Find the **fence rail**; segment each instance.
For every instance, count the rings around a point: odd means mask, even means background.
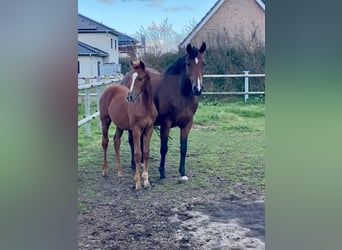
[[[82,96],[84,98],[85,112],[84,118],[78,121],[78,127],[79,127],[85,124],[86,135],[89,136],[91,135],[90,126],[90,121],[98,116],[99,116],[99,102],[101,95],[101,86],[118,83],[122,80],[123,76],[121,75],[118,76],[102,78],[93,77],[87,78],[80,78],[86,82],[82,84],[78,84],[78,90],[84,90],[84,93],[78,93],[78,96]],[[244,71],[243,70],[244,74],[223,74],[203,75],[204,78],[225,78],[240,77],[244,78],[244,91],[240,92],[204,92],[201,94],[208,95],[244,95],[244,101],[247,102],[249,95],[258,94],[265,94],[265,91],[249,91],[249,78],[254,77],[265,77],[265,74],[249,74],[249,71]],[[95,113],[91,114],[90,111],[91,101],[90,97],[96,97],[97,109]],[[90,93],[89,89],[96,88],[96,93]]]
[[[265,77],[265,74],[249,74],[249,71],[244,71],[243,70],[244,74],[225,74],[207,75],[203,75],[204,78],[224,78],[241,77],[245,78],[244,81],[244,91],[242,92],[203,92],[203,94],[210,95],[244,95],[244,100],[246,103],[247,99],[248,101],[249,95],[258,94],[265,94],[265,92],[263,91],[258,91],[250,92],[249,89],[249,78],[252,77]]]
[[[82,96],[84,101],[85,113],[84,118],[78,121],[78,127],[79,127],[85,124],[85,128],[86,134],[87,136],[91,136],[90,121],[98,116],[99,116],[99,101],[102,93],[101,88],[101,87],[106,85],[118,83],[122,80],[122,76],[113,76],[115,77],[99,78],[81,78],[85,80],[85,84],[78,84],[78,91],[82,90],[84,91],[83,95],[82,93],[78,93],[78,96]],[[90,110],[91,104],[91,96],[96,96],[97,108],[97,109],[95,113],[91,114]],[[96,88],[96,93],[90,93],[90,89],[93,89],[91,88]],[[93,82],[90,81],[93,80]]]

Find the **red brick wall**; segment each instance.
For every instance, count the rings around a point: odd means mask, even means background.
[[[265,46],[265,11],[257,4],[255,0],[226,0],[195,36],[191,41],[193,43],[199,46],[204,40],[208,46],[213,46],[219,43],[217,36],[219,33],[219,40],[224,39],[223,43],[229,43],[234,44],[241,43],[242,40],[247,44],[252,44],[251,41],[254,33],[257,38],[258,43],[257,46]]]

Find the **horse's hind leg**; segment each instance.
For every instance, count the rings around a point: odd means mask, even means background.
[[[146,129],[146,130],[143,136],[143,141],[144,145],[143,152],[144,168],[143,170],[142,177],[144,181],[144,187],[146,187],[150,186],[150,184],[148,178],[148,167],[149,161],[150,145],[150,141],[152,136],[153,130],[153,126],[149,127],[151,128]]]
[[[103,157],[102,175],[103,176],[107,176],[107,168],[108,170],[107,163],[107,157],[108,139],[108,131],[111,121],[109,117],[103,117],[102,119],[101,117],[102,131],[102,139]]]
[[[116,128],[116,131],[113,139],[114,141],[114,146],[116,158],[116,161],[117,173],[119,177],[122,177],[122,168],[120,158],[120,153],[121,137],[123,133],[123,130]]]
[[[165,161],[166,155],[168,151],[168,139],[171,126],[170,124],[165,124],[160,126],[160,139],[161,143],[160,148],[160,153],[161,157],[159,169],[160,175],[160,179],[165,179]]]

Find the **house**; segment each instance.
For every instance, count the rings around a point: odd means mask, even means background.
[[[141,52],[141,48],[142,48],[139,41],[125,34],[121,34],[119,37],[118,43],[119,45],[119,57],[122,58],[139,58],[139,56]]]
[[[88,77],[110,75],[121,72],[121,66],[119,63],[119,58],[131,57],[136,58],[141,50],[141,47],[139,41],[101,23],[80,14],[78,14],[78,77]]]
[[[241,44],[242,42],[252,47],[255,46],[265,46],[265,6],[264,1],[260,0],[218,0],[214,5],[178,46],[184,49],[189,42],[199,46],[204,40],[208,47],[213,47],[228,43],[234,45]]]
[[[112,28],[108,27],[85,16],[78,14],[78,77],[84,77],[106,75],[115,73],[120,70],[119,59],[119,51],[118,40],[121,33]]]
[[[101,72],[100,65],[104,63],[104,58],[108,58],[108,53],[96,48],[82,42],[78,41],[78,76],[81,77],[97,76],[101,75]],[[82,70],[81,68],[82,65]]]

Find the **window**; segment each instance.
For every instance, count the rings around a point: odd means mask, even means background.
[[[111,49],[113,49],[113,39],[111,37]]]
[[[115,50],[117,50],[117,40],[115,40]]]
[[[78,75],[80,72],[80,62],[78,60]]]

